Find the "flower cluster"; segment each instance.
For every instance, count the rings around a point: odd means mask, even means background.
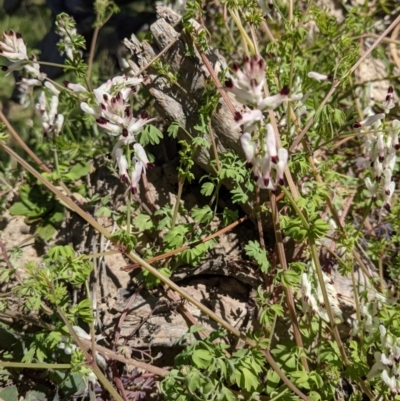
[[[362,323],[361,329],[363,330],[365,339],[369,343],[371,339],[375,343],[376,336],[379,336],[380,342],[380,351],[375,351],[374,356],[375,362],[367,376],[367,380],[380,376],[381,380],[389,387],[392,397],[400,393],[400,339],[388,331],[381,323],[377,315],[380,309],[385,305],[393,305],[398,301],[398,297],[390,289],[385,296],[379,293],[375,294],[375,298],[367,306],[363,305],[361,309]],[[358,323],[354,324],[353,334],[358,334],[359,330]]]
[[[0,55],[6,58],[13,63],[8,66],[2,66],[2,71],[9,71],[20,70],[26,63],[30,59],[28,59],[26,46],[24,42],[20,33],[12,31],[11,29],[8,33],[3,31],[2,39],[0,42]]]
[[[316,275],[314,264],[311,262],[309,266],[309,271],[302,274],[301,279],[302,307],[304,314],[311,314],[312,316],[317,315],[327,322],[329,322],[329,317],[326,308],[320,284]],[[339,306],[340,305],[338,293],[333,285],[333,280],[322,271],[325,287],[327,291],[331,309],[334,316],[339,322],[343,321],[343,318],[341,310]]]
[[[383,200],[383,205],[386,210],[390,211],[391,199],[395,190],[395,183],[392,179],[393,172],[396,162],[396,152],[400,147],[399,141],[400,125],[400,121],[394,119],[387,133],[383,132],[382,120],[389,111],[395,104],[393,97],[393,88],[391,85],[388,90],[386,98],[382,105],[386,113],[372,114],[363,120],[353,124],[353,127],[362,131],[368,138],[365,142],[366,149],[368,153],[370,162],[370,171],[372,178],[368,177],[364,181],[372,200],[375,201],[379,198]]]
[[[138,85],[143,82],[143,79],[126,75],[122,76],[117,76],[109,80],[93,91],[93,96],[87,101],[82,101],[80,107],[84,112],[95,117],[98,126],[110,135],[118,137],[110,156],[116,161],[120,177],[122,181],[130,181],[130,186],[132,193],[136,193],[138,184],[140,180],[142,173],[146,174],[146,170],[152,166],[143,147],[137,141],[137,136],[146,124],[154,119],[148,119],[147,113],[143,112],[138,118],[134,117],[130,104],[129,98],[131,93],[135,92]],[[83,94],[89,97],[89,94],[83,86],[65,81],[65,86],[73,92]],[[129,163],[123,148],[129,146],[134,143],[133,147],[134,153],[132,160],[131,168],[129,168]],[[131,169],[131,174],[127,173]]]
[[[265,62],[258,55],[251,58],[245,57],[242,66],[233,64],[233,75],[225,82],[227,90],[233,93],[238,101],[246,106],[243,113],[236,113],[235,118],[239,126],[243,126],[243,134],[240,140],[249,167],[251,167],[258,186],[264,189],[276,190],[278,184],[283,186],[284,180],[284,171],[288,158],[288,151],[283,148],[277,149],[276,140],[276,134],[271,124],[265,126],[263,111],[276,108],[284,102],[302,99],[300,95],[289,97],[289,88],[285,87],[279,93],[272,96],[264,97],[265,71]],[[265,136],[260,134],[266,132]]]
[[[11,30],[8,32],[4,32],[0,44],[0,54],[12,63],[7,66],[2,66],[2,70],[9,72],[23,69],[29,75],[29,79],[20,75],[18,83],[20,102],[26,108],[29,104],[33,87],[46,87],[40,92],[36,106],[43,130],[46,136],[51,133],[60,134],[64,119],[63,115],[58,113],[58,98],[60,93],[51,82],[46,80],[46,74],[42,73],[35,56],[28,58],[26,46],[20,34]]]

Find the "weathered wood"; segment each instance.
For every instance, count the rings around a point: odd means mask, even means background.
[[[164,7],[158,11],[164,17],[156,21],[150,28],[154,38],[155,45],[151,46],[146,42],[140,42],[133,34],[131,38],[132,66],[134,71],[137,72],[146,66],[162,51],[173,42],[175,43],[162,55],[161,60],[170,67],[171,73],[178,73],[178,85],[172,83],[165,77],[160,77],[152,66],[146,70],[147,80],[144,86],[154,98],[161,114],[171,121],[179,121],[182,126],[193,135],[196,135],[196,131],[193,127],[200,122],[198,111],[200,107],[205,89],[207,84],[211,83],[211,78],[198,53],[186,39],[185,35],[180,33],[165,20],[176,22],[178,17],[170,10]],[[224,152],[232,150],[244,158],[244,154],[241,148],[239,139],[241,131],[224,101],[221,98],[211,120],[211,125],[217,145],[218,152]],[[195,154],[195,163],[210,174],[215,173],[209,162],[213,159],[213,150],[202,147]],[[215,51],[211,50],[207,53],[207,57],[216,72],[227,66],[225,60]],[[238,110],[243,110],[243,106],[237,102],[234,97],[230,96],[234,107]],[[243,207],[246,212],[250,214],[253,207],[249,204]],[[182,138],[189,139],[181,129],[178,135]],[[187,56],[187,48],[192,50],[193,56]],[[211,142],[207,134],[204,138]],[[225,183],[229,187],[229,181]]]

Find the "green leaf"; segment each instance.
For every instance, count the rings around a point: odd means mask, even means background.
[[[238,210],[233,211],[225,207],[223,211],[223,217],[222,215],[223,223],[226,226],[238,220],[239,216],[238,214]]]
[[[202,195],[207,196],[211,196],[212,192],[213,193],[215,186],[212,182],[207,182],[203,183],[200,191]]]
[[[272,369],[269,369],[267,373],[267,377],[266,390],[267,394],[271,394],[277,387],[279,385],[280,379],[279,375]]]
[[[55,227],[51,224],[46,224],[39,226],[36,230],[36,234],[42,237],[45,241],[49,241],[52,238],[56,231]]]
[[[110,217],[112,214],[112,210],[105,206],[101,206],[95,213],[95,217]]]
[[[4,400],[5,401],[18,401],[18,391],[16,386],[15,385],[4,388],[0,392],[0,399]]]
[[[47,397],[45,393],[33,390],[27,392],[25,397],[23,401],[44,401],[48,398]],[[0,397],[1,399],[1,395]]]
[[[179,132],[180,127],[178,122],[174,122],[167,128],[167,132],[171,137],[176,138],[177,136],[178,130]]]
[[[189,229],[187,226],[183,225],[179,225],[168,231],[164,236],[164,240],[167,244],[169,248],[178,248],[182,246],[185,241],[185,236]]]
[[[213,212],[209,205],[207,205],[202,208],[200,208],[194,207],[191,211],[191,215],[196,222],[202,223],[206,223],[206,224],[210,223],[213,218]]]
[[[85,162],[79,162],[73,166],[68,173],[63,175],[63,178],[67,181],[75,181],[80,178],[87,175],[90,171],[91,167],[89,163]]]
[[[237,384],[242,388],[249,392],[257,389],[260,383],[260,382],[257,376],[253,374],[250,370],[244,367],[240,367],[236,372],[236,376]]]
[[[143,213],[141,213],[134,219],[133,223],[135,227],[141,231],[150,230],[154,228],[154,225],[152,220],[150,216]]]
[[[19,215],[24,216],[28,215],[31,210],[31,209],[27,207],[24,203],[20,202],[16,202],[10,207],[9,212],[12,216]]]
[[[270,264],[267,258],[266,251],[261,248],[260,244],[256,241],[249,241],[249,242],[244,248],[247,256],[248,256],[255,259],[259,265],[262,272],[267,273],[270,268]]]
[[[202,349],[197,349],[199,350],[195,350],[192,356],[192,359],[195,365],[199,368],[205,368],[209,367],[210,363],[213,358],[209,351]]]
[[[145,146],[150,143],[150,144],[154,145],[155,144],[160,144],[160,139],[164,138],[162,133],[159,129],[154,126],[150,124],[144,126],[143,131],[139,134],[138,138],[138,142],[143,146]]]

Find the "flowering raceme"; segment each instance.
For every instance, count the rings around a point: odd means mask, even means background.
[[[392,178],[396,162],[396,154],[398,149],[400,149],[399,139],[400,127],[400,121],[396,119],[392,121],[391,126],[384,133],[382,122],[386,115],[395,105],[393,94],[393,87],[389,86],[385,100],[382,105],[385,111],[385,113],[371,114],[363,120],[353,124],[353,128],[361,130],[368,138],[365,142],[366,149],[368,153],[370,161],[370,173],[372,177],[365,178],[365,184],[369,193],[370,198],[374,201],[378,199],[382,199],[384,208],[389,211],[391,207],[391,199],[395,190],[395,183]]]
[[[148,119],[147,112],[142,112],[138,118],[134,117],[131,108],[129,98],[131,93],[135,92],[138,85],[143,82],[143,78],[136,78],[125,75],[115,77],[109,80],[93,91],[93,96],[91,101],[83,101],[80,106],[83,111],[88,114],[94,116],[99,127],[103,129],[107,134],[119,137],[111,153],[112,159],[117,163],[120,179],[123,181],[130,181],[130,188],[132,193],[136,193],[138,184],[142,174],[146,174],[146,170],[152,166],[147,157],[145,150],[137,141],[137,136],[146,124],[154,119]],[[74,92],[79,93],[89,94],[83,86],[78,84],[74,84],[66,81],[64,83],[67,88]],[[128,146],[133,143],[134,154],[131,160],[131,168],[123,149]]]
[[[276,140],[276,134],[271,124],[264,124],[264,110],[274,109],[286,101],[296,101],[302,98],[301,94],[289,97],[289,88],[285,87],[277,94],[264,97],[265,73],[265,62],[258,55],[251,58],[245,57],[242,66],[233,64],[233,75],[226,80],[226,89],[233,93],[238,101],[251,108],[246,108],[243,113],[236,113],[235,118],[237,126],[243,126],[243,134],[240,139],[241,145],[245,155],[248,167],[251,168],[258,187],[265,189],[276,190],[278,185],[284,185],[284,172],[288,159],[288,151],[283,148],[277,149]],[[262,131],[266,131],[265,136],[260,136]]]

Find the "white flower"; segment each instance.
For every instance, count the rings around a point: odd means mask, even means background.
[[[389,86],[385,100],[385,101],[382,102],[382,106],[385,112],[385,113],[389,113],[390,109],[394,108],[395,106],[394,97],[394,93],[393,86]]]
[[[278,158],[279,160],[276,166],[277,177],[277,181],[279,185],[284,185],[284,173],[285,169],[288,159],[288,152],[285,148],[280,148],[278,151]]]
[[[245,133],[246,132],[252,133],[256,127],[259,122],[263,121],[264,117],[261,111],[257,109],[255,109],[246,112],[242,114],[238,113],[235,115],[235,119],[238,123],[236,127],[234,128],[236,128],[241,125],[243,125]]]
[[[376,114],[369,116],[365,119],[361,121],[357,122],[353,124],[353,128],[357,128],[366,127],[373,125],[373,124],[378,122],[385,117],[385,114],[383,113],[378,113],[380,114]]]
[[[3,32],[2,40],[0,42],[0,55],[1,55],[9,60],[14,62],[22,60],[28,60],[27,51],[25,44],[20,33],[11,30],[8,32]]]
[[[134,194],[138,193],[137,192],[137,187],[140,180],[143,169],[143,164],[134,157],[132,159],[132,163],[134,163],[134,169],[132,170],[131,179],[131,192]]]
[[[370,178],[368,176],[365,180],[365,184],[369,193],[370,196],[374,201],[375,199],[376,201],[379,188],[377,183],[376,182],[372,183]]]
[[[144,168],[144,172],[145,172],[147,168],[151,168],[153,166],[152,163],[149,162],[147,155],[143,147],[139,143],[135,143],[137,144],[134,144],[135,156],[138,161],[142,164]]]
[[[258,107],[260,110],[273,109],[277,108],[281,104],[286,101],[296,101],[300,100],[304,96],[301,94],[297,94],[290,98],[289,95],[290,91],[288,87],[284,87],[278,94],[264,98],[258,103]]]
[[[265,61],[258,56],[255,56],[250,59],[245,56],[242,68],[237,64],[232,65],[235,77],[229,78],[225,83],[228,90],[235,94],[238,101],[244,104],[256,105],[261,101],[263,86],[265,82]]]
[[[278,162],[278,158],[276,146],[276,139],[275,132],[272,125],[271,124],[267,124],[267,133],[266,140],[267,150],[270,156],[273,163],[277,163]]]
[[[390,378],[386,369],[384,369],[381,376],[383,381],[389,387],[392,394],[392,395],[396,395],[397,393],[396,380],[394,376]]]
[[[254,160],[256,152],[256,144],[253,140],[252,142],[251,134],[247,132],[245,132],[240,138],[242,148],[245,154],[246,160],[249,167],[252,167],[254,163]]]
[[[117,162],[120,177],[121,181],[123,181],[127,180],[128,176],[127,170],[128,166],[128,163],[126,158],[124,154],[123,153],[123,149],[121,148],[116,149],[116,150],[114,155]]]
[[[82,93],[87,92],[87,90],[83,85],[79,84],[75,84],[68,81],[63,81],[64,85],[73,92],[78,93]]]
[[[308,77],[316,80],[319,82],[329,80],[333,77],[330,75],[323,74],[316,72],[312,71],[307,74]]]

